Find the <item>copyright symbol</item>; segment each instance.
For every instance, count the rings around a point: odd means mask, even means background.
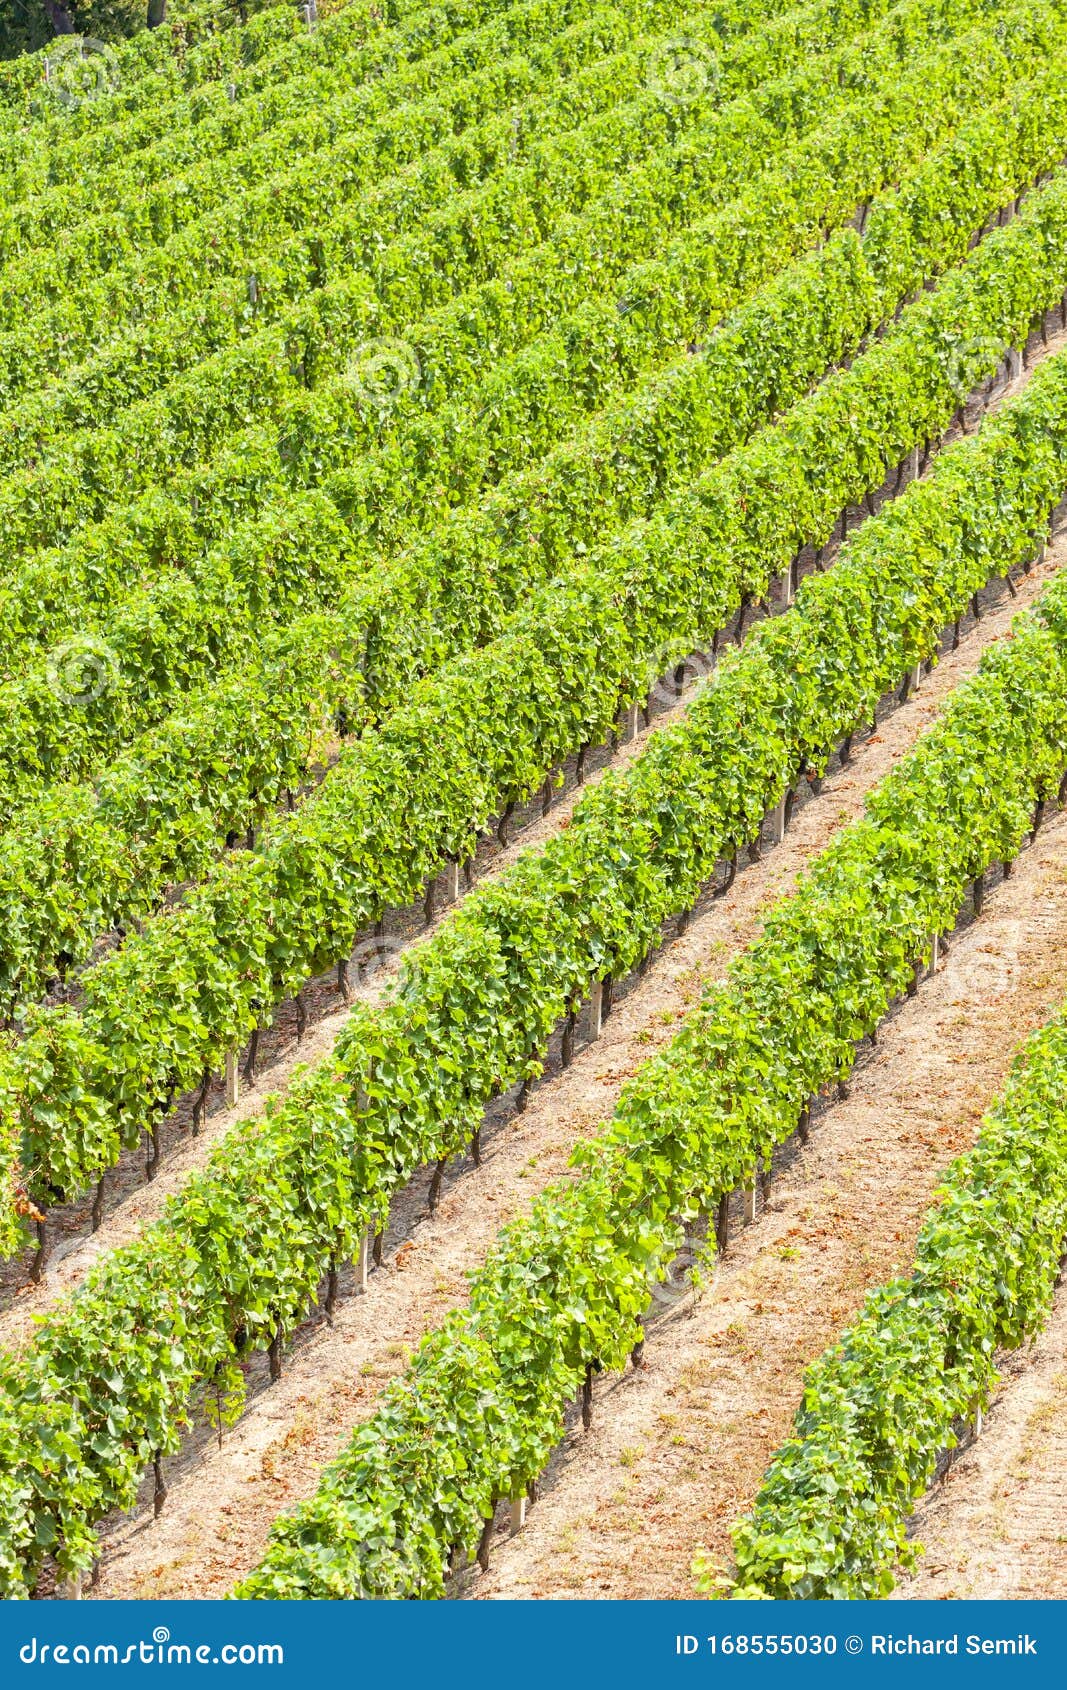
[[[46,84],[57,101],[73,112],[84,102],[118,91],[119,79],[116,55],[111,47],[93,38],[69,35],[56,40],[45,55],[44,63]]]
[[[861,1653],[863,1649],[863,1643],[861,1637],[852,1635],[846,1638],[844,1647],[847,1653],[851,1655],[857,1655]]]
[[[685,106],[693,104],[706,93],[713,93],[718,83],[719,67],[715,55],[705,43],[683,36],[676,36],[664,42],[648,61],[646,76],[647,85],[656,96],[667,102]]]
[[[114,653],[104,642],[91,636],[79,636],[62,643],[50,652],[46,664],[46,674],[50,688],[59,700],[65,704],[84,707],[98,700],[118,677],[118,663]]]
[[[405,947],[404,942],[398,937],[382,937],[368,937],[357,946],[350,961],[350,970],[358,986],[367,985],[385,968],[391,957],[398,956]]]
[[[409,344],[401,340],[380,338],[362,342],[349,361],[346,373],[348,380],[362,399],[382,416],[407,393],[415,390],[420,384],[422,373],[417,353]]]

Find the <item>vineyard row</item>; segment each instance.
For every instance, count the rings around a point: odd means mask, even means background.
[[[488,158],[459,140],[433,150],[436,127],[450,106],[425,95],[405,112],[372,123],[371,145],[358,133],[242,193],[236,192],[160,246],[126,254],[119,264],[99,270],[90,228],[5,268],[0,305],[7,331],[0,345],[3,387],[8,402],[27,386],[112,343],[121,332],[156,319],[152,343],[224,276],[238,284],[218,304],[229,339],[235,315],[244,326],[308,298],[326,281],[365,265],[364,293],[393,311],[418,311],[411,299],[430,290],[438,303],[457,290],[453,277],[467,264],[501,253],[506,232],[529,244],[552,203],[524,155],[538,146],[536,125],[528,138],[496,110],[508,87],[506,66],[503,87],[493,99],[495,74],[471,87],[471,119],[487,124]],[[714,99],[678,104],[653,96],[646,64],[643,82],[627,69],[622,83],[635,80],[649,121],[660,134],[691,123]],[[432,147],[424,171],[401,170],[383,183],[373,164],[380,149],[388,171],[390,136],[399,141],[409,126],[408,152],[417,163],[424,143]],[[580,200],[583,180],[596,161],[576,154],[555,160],[561,193]],[[509,21],[521,48],[524,22],[535,43],[550,23],[539,8],[522,7]],[[581,86],[575,122],[582,116],[582,100],[611,127],[604,91],[588,85]],[[375,239],[378,203],[398,220],[406,240]],[[19,307],[34,297],[36,337],[29,336]],[[580,39],[562,43],[563,54],[582,60]],[[430,273],[407,275],[417,252]],[[499,177],[479,178],[496,163],[501,165]],[[527,102],[532,117],[539,107],[536,94]],[[254,300],[249,297],[250,271],[255,276]],[[474,178],[463,192],[464,173]]]
[[[1040,1332],[1061,1279],[1067,1232],[1067,1010],[1063,1010],[1023,1046],[1004,1092],[984,1119],[976,1148],[951,1166],[919,1238],[913,1272],[876,1290],[844,1337],[807,1374],[793,1436],[773,1458],[751,1513],[735,1531],[738,1595],[804,1599],[874,1598],[889,1594],[899,1565],[914,1565],[917,1548],[906,1539],[910,1507],[930,1484],[941,1461],[980,1422],[997,1377],[997,1351],[1016,1348]]]
[[[26,464],[4,507],[12,522],[9,556],[46,543],[120,499],[176,463],[190,464],[242,424],[300,407],[326,371],[372,440],[382,420],[371,393],[358,408],[346,367],[368,339],[411,333],[411,325],[482,283],[512,278],[515,257],[552,239],[548,268],[562,277],[579,265],[591,274],[572,279],[563,307],[657,248],[634,245],[633,219],[662,231],[705,210],[709,193],[728,186],[736,193],[751,170],[750,146],[771,157],[817,122],[823,105],[857,104],[869,80],[874,93],[888,82],[907,43],[891,30],[889,46],[862,75],[860,91],[834,89],[843,63],[819,59],[750,98],[719,108],[710,99],[656,113],[647,88],[597,118],[604,90],[581,83],[594,115],[573,134],[534,148],[537,169],[527,154],[527,141],[498,119],[490,120],[487,168],[501,155],[506,168],[463,194],[443,191],[429,154],[425,192],[439,201],[429,226],[394,236],[394,189],[420,202],[404,175],[374,189],[319,223],[313,239],[299,217],[295,236],[281,215],[269,219],[256,243],[255,307],[249,299],[249,253],[239,241],[235,282],[220,292],[200,272],[147,331],[135,325],[133,340],[113,336],[85,371],[85,389],[125,396],[136,383],[147,398],[100,439],[86,429],[104,420],[95,408],[67,440],[67,421],[78,424],[78,384],[72,386],[73,416],[44,397],[44,417],[8,412],[3,425],[14,434],[9,460]],[[40,310],[30,336],[24,323],[5,343],[19,383],[47,376],[52,353]],[[1051,26],[1036,52],[1030,8],[1012,34],[1021,73],[1036,67],[1054,46]],[[451,337],[487,355],[486,305],[471,299]],[[157,387],[185,358],[203,353],[205,334],[222,340],[221,352],[158,395]],[[96,349],[95,318],[87,311],[62,331],[63,360],[77,352],[79,335]],[[212,227],[193,240],[197,267],[230,268]],[[415,332],[412,352],[427,369],[432,401],[447,371]],[[970,12],[975,0],[933,0],[922,11]],[[611,176],[633,148],[634,183],[620,184]],[[171,284],[174,253],[149,255]],[[144,307],[144,291],[133,301],[125,294],[118,320]],[[989,86],[992,98],[1007,69],[999,54]],[[935,138],[951,128],[952,115],[928,130]],[[958,95],[951,113],[960,122],[966,107]],[[24,504],[42,506],[28,527]],[[553,316],[540,304],[539,326],[555,322]],[[499,314],[505,308],[492,292],[487,303]],[[665,148],[678,183],[665,174]],[[34,465],[41,451],[56,460]],[[564,84],[562,110],[573,91]]]
[[[153,1229],[103,1263],[51,1319],[28,1354],[5,1365],[0,1427],[13,1457],[1,1480],[10,1593],[32,1585],[46,1554],[73,1573],[91,1561],[94,1521],[133,1502],[145,1464],[179,1448],[186,1420],[203,1392],[223,1420],[240,1410],[242,1355],[269,1343],[273,1368],[329,1269],[358,1254],[396,1189],[426,1160],[454,1154],[479,1127],[485,1097],[538,1068],[537,1050],[595,973],[632,966],[657,936],[653,922],[688,906],[720,854],[753,835],[761,808],[817,759],[805,711],[822,709],[813,658],[839,687],[838,732],[872,709],[886,682],[925,654],[999,560],[1026,556],[1067,480],[1067,363],[1052,358],[981,434],[942,457],[931,477],[863,529],[848,591],[851,552],[717,673],[686,724],[656,738],[630,770],[585,795],[567,832],[469,900],[408,970],[395,1004],[355,1011],[334,1063],[307,1072],[267,1118],[234,1129]],[[951,927],[965,886],[995,857],[1011,857],[1067,759],[1062,728],[1067,672],[1054,622],[1033,618],[992,655],[920,754],[892,776],[863,825],[847,833],[678,1040],[631,1085],[602,1144],[582,1153],[588,1177],[538,1204],[479,1279],[473,1319],[505,1322],[498,1350],[460,1317],[422,1351],[408,1410],[404,1385],[385,1419],[370,1428],[376,1478],[361,1506],[377,1511],[384,1560],[368,1572],[378,1593],[439,1585],[451,1546],[481,1532],[491,1501],[538,1474],[558,1434],[561,1406],[595,1362],[610,1367],[638,1340],[649,1276],[678,1249],[681,1222],[752,1176],[821,1086],[848,1073],[856,1046],[908,982],[931,934]],[[453,1393],[442,1469],[416,1400],[423,1386]],[[282,1540],[264,1579],[300,1584]],[[755,716],[748,744],[736,727],[750,674]],[[528,1308],[529,1264],[548,1260],[541,1299]],[[455,1455],[469,1482],[432,1487]],[[398,1561],[387,1515],[404,1505]],[[484,1415],[463,1414],[469,1386],[485,1399]],[[783,716],[794,698],[801,718],[783,744]]]
[[[169,878],[181,880],[208,866],[222,837],[260,822],[285,790],[300,787],[321,738],[315,727],[342,709],[340,654],[357,647],[353,668],[363,669],[363,716],[385,708],[384,689],[374,683],[350,627],[377,623],[378,662],[394,702],[405,675],[432,667],[472,637],[499,627],[523,581],[506,594],[490,583],[474,619],[461,596],[458,617],[447,593],[450,578],[473,585],[463,558],[478,548],[467,543],[451,561],[435,544],[414,553],[382,595],[373,588],[358,593],[348,615],[310,621],[311,644],[280,689],[273,682],[274,652],[240,682],[239,671],[219,681],[198,707],[210,737],[192,727],[187,713],[138,741],[95,784],[48,790],[39,802],[9,815],[0,871],[7,894],[2,928],[18,937],[0,945],[10,991],[31,999],[57,968],[82,961],[95,936],[113,922],[143,916]],[[1036,159],[1027,119],[1018,156],[1007,162],[990,142],[996,112],[947,157],[937,153],[901,195],[872,203],[863,244],[848,230],[793,266],[724,324],[698,360],[690,359],[607,416],[580,445],[582,458],[594,466],[625,440],[626,472],[618,470],[623,499],[638,480],[650,489],[684,479],[751,432],[765,416],[783,412],[900,300],[909,282],[961,255],[972,220],[1002,194],[1005,170],[1027,176],[1047,153],[1058,131],[1046,120]],[[184,677],[198,647],[219,656],[204,628],[217,603],[232,630],[236,552],[230,543],[213,594],[200,573],[190,627],[155,595],[150,623],[183,653]],[[285,559],[300,539],[275,511],[269,577],[250,597],[247,637],[254,637],[270,585],[285,603],[298,592],[299,573],[286,589]],[[328,578],[331,540],[342,575],[350,569],[353,541],[320,505],[316,570]],[[410,650],[400,670],[394,644],[416,606],[423,621],[434,626],[433,644]],[[546,485],[574,493],[586,481],[572,449],[550,464]],[[646,343],[639,318],[630,331],[611,327],[617,357],[636,367]],[[228,768],[224,816],[214,818],[203,797],[212,769]],[[595,363],[611,369],[610,347],[587,335],[583,344]],[[548,414],[568,383],[536,388]],[[682,328],[661,306],[655,326],[661,339]],[[160,750],[169,742],[181,748],[170,784]],[[126,722],[121,690],[111,703],[113,731]],[[1027,214],[1028,235],[1013,236],[1008,249],[1033,245],[1035,224]],[[274,731],[262,732],[264,697],[274,701]],[[941,184],[949,184],[941,219],[929,218]],[[144,810],[144,770],[153,768],[151,815]],[[549,576],[566,561],[552,552],[536,573]],[[591,540],[597,515],[594,500],[581,517]],[[55,895],[59,877],[77,876],[65,899]],[[120,622],[110,628],[109,658],[122,643]],[[50,665],[45,668],[46,698],[58,703]],[[42,825],[53,845],[43,856],[37,846]],[[666,442],[675,442],[665,469],[656,470]],[[163,653],[145,664],[158,681]],[[69,751],[74,740],[65,709],[61,713]],[[535,419],[514,434],[529,444]],[[1047,221],[1037,239],[1047,248],[1053,226]],[[95,647],[90,643],[81,650],[91,673]],[[177,855],[169,831],[175,821],[181,829]],[[955,170],[963,146],[971,169]],[[682,311],[700,306],[691,288]],[[353,706],[344,704],[350,727],[358,724]],[[747,371],[747,391],[738,386],[738,368]],[[50,877],[51,895],[43,896],[42,872]],[[1067,145],[1067,83],[1063,129]]]
[[[1039,613],[1017,621],[1013,639],[987,653],[977,677],[957,690],[939,724],[871,797],[866,817],[840,834],[768,920],[764,932],[672,1041],[627,1087],[603,1137],[577,1149],[581,1177],[546,1189],[527,1216],[508,1226],[471,1284],[471,1302],[423,1342],[403,1377],[325,1475],[315,1496],[276,1524],[264,1562],[238,1589],[244,1598],[437,1597],[465,1558],[487,1564],[498,1499],[520,1503],[545,1467],[576,1392],[589,1425],[595,1374],[641,1361],[648,1296],[703,1215],[718,1212],[717,1243],[725,1248],[729,1193],[756,1186],[776,1147],[805,1126],[812,1101],[827,1085],[845,1083],[860,1039],[872,1035],[897,996],[914,988],[937,934],[953,929],[972,885],[995,859],[1014,859],[1067,768],[1067,581],[1051,586]],[[915,1413],[924,1428],[946,1401],[958,1412],[988,1333],[974,1333],[972,1304],[961,1294],[954,1303],[960,1355],[938,1321],[899,1323],[891,1336],[909,1349],[899,1366],[930,1393],[909,1392],[895,1441],[878,1445],[887,1462],[877,1500],[900,1484],[899,1467],[914,1459]],[[887,1526],[871,1498],[852,1501],[847,1449],[842,1451],[836,1505],[822,1494],[827,1466],[783,1472],[783,1484],[804,1479],[790,1544],[764,1543],[764,1554],[787,1585],[796,1551],[818,1577],[821,1529],[840,1532],[836,1583]],[[884,1379],[876,1364],[864,1378],[846,1364],[823,1375],[826,1402],[837,1404],[857,1384],[856,1419],[885,1416]],[[1047,1276],[1064,1235],[1063,1176],[1025,1260]],[[994,1219],[984,1203],[970,1236],[971,1259],[991,1241]],[[1011,1242],[998,1239],[979,1283],[1012,1262]],[[976,1379],[980,1398],[988,1387],[989,1360]]]
[[[5,1121],[13,1154],[20,1137],[37,1204],[75,1195],[145,1129],[154,1135],[172,1100],[207,1077],[275,1003],[299,990],[307,976],[348,957],[358,933],[390,903],[407,904],[444,858],[459,862],[472,852],[477,833],[508,799],[532,790],[567,753],[605,736],[623,700],[641,694],[670,661],[706,644],[745,598],[760,597],[805,543],[824,544],[841,510],[882,482],[886,468],[945,427],[970,385],[993,372],[1006,344],[1025,342],[1031,318],[1062,297],[1067,276],[1067,181],[1060,178],[1036,196],[1018,223],[994,233],[940,289],[909,309],[898,326],[770,431],[686,491],[654,521],[567,582],[551,584],[496,642],[431,678],[383,727],[348,746],[317,792],[295,815],[278,821],[260,853],[228,857],[180,906],[152,919],[122,950],[82,975],[83,1005],[30,1012],[22,1042],[4,1054]],[[944,347],[963,329],[978,352],[961,391],[959,369],[946,369]],[[8,857],[32,876],[28,855]]]

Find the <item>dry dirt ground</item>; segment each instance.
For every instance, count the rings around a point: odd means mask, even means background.
[[[181,1190],[193,1173],[204,1166],[212,1150],[238,1122],[260,1115],[268,1098],[283,1095],[296,1073],[329,1057],[349,1017],[350,1009],[339,1000],[331,977],[319,981],[318,1015],[309,1014],[309,1029],[300,1041],[287,1025],[251,1085],[241,1082],[239,1101],[231,1108],[219,1103],[198,1136],[177,1134],[155,1180],[145,1184],[141,1173],[142,1153],[95,1234],[88,1231],[84,1203],[70,1217],[70,1232],[51,1253],[39,1285],[30,1284],[24,1271],[5,1308],[0,1303],[0,1349],[17,1349],[32,1339],[35,1324],[58,1298],[74,1290],[100,1256],[131,1241],[160,1216],[167,1198]],[[532,848],[565,825],[584,790],[595,785],[609,769],[619,770],[641,752],[652,730],[644,726],[614,753],[605,745],[588,757],[589,772],[582,787],[573,780],[573,767],[568,767],[568,784],[554,799],[548,816],[542,816],[538,798],[514,821],[508,846],[502,849],[494,838],[481,845],[475,875],[477,885],[502,873],[522,851]],[[357,948],[350,971],[352,1003],[380,1001],[395,981],[403,955],[432,934],[448,919],[443,876],[439,880],[438,916],[427,926],[413,909],[393,913],[382,942],[369,938]],[[658,728],[684,713],[687,696],[678,702],[664,701],[654,713],[652,727]]]
[[[104,1179],[103,1225],[95,1234],[90,1231],[91,1194],[50,1214],[48,1255],[40,1287],[29,1283],[34,1250],[0,1264],[0,1347],[18,1347],[32,1330],[32,1323],[59,1294],[75,1286],[99,1254],[135,1236],[158,1215],[168,1194],[178,1189],[234,1124],[260,1111],[266,1098],[284,1089],[299,1066],[328,1056],[347,1018],[331,974],[310,982],[301,994],[309,1031],[299,1038],[294,1004],[281,1005],[260,1038],[259,1078],[235,1108],[226,1107],[219,1078],[208,1091],[206,1130],[191,1137],[192,1094],[184,1098],[160,1129],[160,1173],[146,1185],[144,1148],[127,1152]],[[389,912],[384,941],[365,935],[348,963],[354,997],[365,1001],[379,996],[394,977],[403,949],[426,932],[418,907]],[[515,815],[512,828],[514,844],[502,850],[492,836],[481,843],[473,870],[474,879],[499,872],[523,848],[561,826],[579,796],[573,757],[561,771],[563,789],[555,793],[549,818],[542,820],[536,796]],[[995,409],[1028,382],[1029,371],[1014,354],[985,393],[966,408],[974,426],[985,408]],[[1030,368],[1067,345],[1067,335],[1059,327],[1058,310],[1049,311],[1042,332],[1032,334],[1027,362]],[[600,778],[608,766],[618,766],[643,745],[645,733],[617,753],[603,745],[592,750],[586,762],[591,781]],[[659,727],[682,708],[657,687],[652,722]],[[893,474],[875,497],[880,506],[912,478],[910,468],[899,481]],[[960,434],[955,423],[934,446],[935,455]],[[860,507],[850,513],[850,529],[866,518]],[[811,549],[806,547],[802,560],[805,573],[812,567]],[[437,880],[438,903],[443,902],[445,879]],[[832,562],[837,546],[823,548],[826,559]]]
[[[1061,1288],[1050,1322],[1033,1345],[1004,1359],[1001,1382],[981,1437],[964,1452],[916,1512],[914,1534],[926,1551],[917,1573],[895,1593],[901,1599],[1067,1599],[1067,1289]]]
[[[1016,970],[1019,914],[1033,905],[1036,865],[1052,850],[1048,895],[1057,946],[1067,933],[1067,894],[1056,896],[1067,861],[1067,829],[1057,819],[1005,889],[1014,913],[1002,914],[997,893],[957,969],[980,1001],[996,996],[983,1015],[945,1010],[951,1030],[982,1063],[960,1088],[961,1069],[951,1064],[932,1079],[940,1106],[967,1104],[954,1127],[923,1118],[913,1131],[884,1122],[881,1104],[825,1151],[820,1127],[792,1173],[783,1173],[769,1215],[741,1242],[699,1317],[716,1336],[711,1354],[694,1323],[672,1316],[672,1332],[649,1342],[649,1366],[633,1382],[607,1384],[602,1431],[567,1447],[530,1524],[476,1589],[501,1595],[589,1589],[602,1594],[687,1594],[688,1561],[695,1540],[715,1536],[702,1520],[730,1516],[715,1495],[724,1470],[739,1480],[745,1464],[701,1461],[701,1411],[691,1426],[683,1410],[690,1375],[727,1365],[743,1407],[738,1410],[753,1481],[785,1425],[802,1362],[815,1353],[854,1307],[864,1286],[904,1261],[933,1177],[956,1145],[967,1142],[1011,1052],[1031,1003],[1008,1016],[1015,980],[997,987],[998,970]],[[761,912],[787,890],[797,871],[863,804],[865,795],[934,718],[943,699],[1067,555],[1060,544],[1021,586],[1018,605],[1001,593],[999,604],[921,687],[798,812],[783,845],[740,874],[730,898],[701,904],[686,934],[665,946],[648,977],[619,1001],[596,1044],[534,1091],[526,1114],[511,1119],[490,1138],[482,1169],[466,1168],[448,1182],[437,1216],[415,1220],[404,1243],[371,1278],[368,1294],[344,1298],[332,1326],[309,1326],[277,1386],[259,1390],[220,1450],[203,1436],[167,1468],[171,1495],[158,1523],[144,1509],[109,1534],[98,1596],[220,1596],[260,1557],[274,1515],[313,1489],[321,1466],[335,1454],[422,1334],[465,1296],[465,1274],[479,1264],[500,1225],[565,1168],[572,1145],[609,1115],[627,1078],[671,1033],[705,982],[758,933]],[[892,1083],[904,1109],[917,1107],[914,1078],[946,1041],[930,1051],[929,996],[949,990],[942,979],[925,988],[888,1038],[880,1060],[903,1039]],[[783,1346],[767,1359],[774,1386],[761,1414],[758,1384],[748,1376],[746,1329],[731,1331],[738,1319],[767,1322]],[[748,1253],[762,1256],[766,1281],[722,1317],[722,1294]],[[809,1331],[792,1297],[808,1283],[819,1285],[815,1328]],[[867,1238],[866,1204],[891,1236],[890,1256]],[[626,1529],[606,1534],[614,1494],[636,1487],[622,1507]],[[613,1577],[589,1554],[610,1539],[619,1561]],[[1036,949],[1025,968],[1032,998],[1042,969]],[[650,1564],[635,1555],[634,1521],[639,1521]],[[749,1306],[761,1303],[787,1312],[755,1316]],[[583,1529],[589,1512],[601,1523],[597,1534]],[[1043,915],[1030,940],[1043,945]],[[1041,1006],[1056,996],[1050,975]],[[851,1117],[835,1109],[833,1131]],[[767,1428],[753,1444],[751,1426]]]
[[[939,973],[885,1025],[878,1047],[859,1064],[850,1100],[833,1105],[775,1182],[768,1211],[738,1235],[704,1298],[675,1310],[646,1348],[646,1367],[608,1381],[598,1399],[599,1420],[589,1434],[572,1433],[522,1535],[500,1546],[489,1575],[471,1586],[482,1597],[595,1596],[617,1598],[691,1596],[690,1559],[699,1544],[727,1571],[730,1559],[729,1525],[749,1506],[772,1451],[786,1435],[799,1399],[801,1374],[854,1315],[866,1290],[908,1267],[918,1226],[946,1163],[973,1141],[984,1109],[999,1090],[1019,1042],[1063,997],[1062,959],[1067,941],[1067,816],[1059,815],[993,895],[982,920],[959,934]],[[1061,1496],[1067,1465],[1062,1421],[1057,1443],[1046,1426],[1044,1493],[1034,1499],[1034,1529],[1055,1517],[1053,1486]],[[948,1490],[949,1539],[960,1540]],[[1065,1407],[1061,1328],[1059,1401]]]
[[[354,1421],[371,1412],[381,1387],[423,1332],[465,1294],[465,1274],[479,1263],[500,1224],[564,1167],[575,1139],[609,1114],[625,1080],[670,1032],[700,990],[757,931],[761,911],[787,889],[798,867],[828,841],[838,823],[859,812],[865,794],[926,726],[949,688],[975,667],[982,648],[1005,632],[1014,609],[1000,587],[983,599],[1000,606],[869,742],[861,742],[850,769],[836,772],[819,798],[802,805],[784,846],[741,875],[731,897],[719,904],[704,898],[686,935],[665,945],[647,979],[627,990],[596,1045],[585,1048],[572,1069],[541,1084],[522,1118],[501,1107],[490,1127],[481,1171],[460,1163],[449,1178],[438,1215],[428,1220],[422,1180],[395,1209],[383,1269],[373,1275],[368,1296],[354,1295],[350,1276],[332,1329],[311,1320],[301,1333],[281,1384],[265,1390],[262,1369],[253,1372],[248,1412],[218,1452],[207,1433],[194,1433],[182,1455],[166,1465],[171,1495],[162,1519],[153,1525],[143,1508],[108,1534],[100,1595],[220,1595],[258,1556],[276,1511],[310,1490],[322,1465],[342,1444]],[[57,1223],[60,1247],[40,1288],[6,1275],[0,1344],[18,1346],[55,1297],[76,1284],[99,1253],[137,1235],[237,1118],[258,1112],[267,1093],[284,1087],[298,1064],[327,1056],[345,1019],[329,981],[319,981],[308,995],[312,1032],[296,1047],[291,1006],[286,1006],[264,1052],[269,1072],[234,1112],[217,1106],[202,1137],[191,1141],[180,1113],[168,1135],[162,1176],[146,1187],[134,1157],[115,1179],[104,1226],[95,1237],[85,1237],[86,1215],[75,1209]],[[521,819],[524,832],[510,851],[482,848],[479,871],[494,873],[520,849],[561,825],[578,794],[572,789],[542,823],[535,801]],[[374,996],[387,985],[399,953],[418,931],[417,913],[408,911],[389,924],[389,967],[365,980],[359,995]],[[1019,603],[1026,603],[1067,556],[1062,543],[1020,588]],[[996,403],[1027,379],[1024,374],[997,391]],[[611,754],[600,750],[590,768],[603,769]],[[1064,337],[1054,334],[1047,350],[1057,349]]]

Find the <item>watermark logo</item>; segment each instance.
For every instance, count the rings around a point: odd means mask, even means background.
[[[677,708],[683,692],[705,686],[711,679],[717,667],[717,656],[710,652],[693,650],[681,654],[667,643],[649,658],[646,666],[645,681],[649,709],[671,710]]]
[[[693,1293],[702,1289],[714,1279],[716,1268],[716,1258],[713,1241],[709,1240],[706,1244],[686,1243],[674,1258],[665,1276],[659,1279],[649,1278],[649,1289],[652,1302],[667,1310],[674,1308]]]
[[[363,342],[356,350],[346,365],[345,378],[363,402],[383,417],[407,394],[418,388],[422,379],[422,369],[417,353],[409,343],[399,339],[377,338]]]
[[[1052,898],[1039,898],[1028,910],[1025,918],[998,914],[995,904],[952,943],[952,953],[946,964],[955,1002],[983,1007],[995,1016],[998,1007],[1024,989],[1035,936],[1042,927],[1052,928],[1063,913]]]
[[[128,1642],[77,1642],[73,1644],[40,1641],[34,1636],[19,1648],[19,1660],[24,1666],[45,1665],[109,1667],[133,1664],[163,1666],[279,1666],[284,1664],[284,1649],[280,1643],[172,1643],[170,1630],[164,1626],[156,1626],[151,1637]]]
[[[119,669],[117,656],[105,642],[92,636],[77,636],[60,644],[50,652],[46,664],[46,674],[49,686],[57,698],[66,705],[82,708],[99,699],[117,680]]]
[[[979,336],[951,345],[944,360],[949,390],[962,406],[974,395],[986,404],[1002,393],[1022,371],[1021,355],[993,336]]]
[[[714,52],[706,43],[691,37],[680,35],[665,40],[651,54],[647,62],[646,81],[650,91],[665,103],[688,107],[713,95],[717,89],[720,73],[718,60]]]
[[[350,983],[357,988],[368,988],[383,985],[407,947],[400,937],[372,935],[360,941],[349,961],[348,974]]]
[[[50,46],[44,60],[46,85],[51,96],[59,105],[72,112],[85,104],[118,91],[120,79],[116,54],[106,43],[89,37],[71,35],[60,37]]]

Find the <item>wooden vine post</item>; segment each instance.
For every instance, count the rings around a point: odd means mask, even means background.
[[[368,1283],[370,1248],[374,1239],[373,1230],[362,1234],[356,1265],[357,1288],[362,1293],[367,1291]],[[369,1105],[369,1097],[363,1084],[357,1084],[354,1094],[354,1107],[356,1115],[361,1115],[367,1112]],[[376,1248],[375,1253],[375,1263],[380,1262],[380,1255]]]
[[[785,837],[787,797],[783,796],[778,805],[770,812],[768,817],[773,845],[781,845]]]
[[[153,1502],[153,1517],[158,1519],[164,1507],[168,1493],[163,1474],[161,1453],[157,1452],[153,1458],[153,1477],[154,1481]]]
[[[716,1217],[716,1244],[719,1255],[725,1254],[729,1244],[729,1193],[724,1193],[719,1202]]]
[[[597,1039],[602,1031],[604,1015],[604,988],[602,979],[598,977],[592,983],[589,1000],[589,1017],[588,1032],[590,1041]]]
[[[591,1428],[592,1422],[593,1387],[593,1367],[590,1363],[586,1368],[581,1394],[581,1409],[583,1429],[587,1431]]]

